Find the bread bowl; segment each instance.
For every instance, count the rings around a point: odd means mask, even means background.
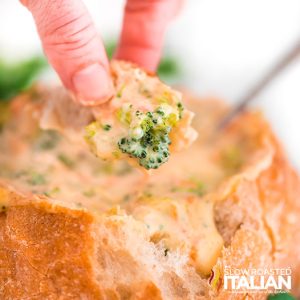
[[[243,291],[237,294],[223,288],[224,267],[241,268],[292,268],[292,294],[300,296],[300,182],[298,176],[290,165],[281,146],[261,113],[254,111],[243,112],[219,137],[214,135],[214,126],[228,108],[223,102],[215,99],[200,99],[185,93],[185,103],[196,115],[193,125],[200,134],[198,140],[188,149],[180,153],[174,153],[168,162],[155,171],[147,182],[139,171],[122,161],[111,163],[103,162],[93,156],[80,144],[73,143],[56,132],[41,130],[39,126],[41,110],[45,100],[59,97],[69,101],[63,91],[44,88],[37,88],[16,98],[10,105],[10,119],[5,125],[0,138],[0,173],[1,177],[0,198],[0,299],[266,299],[266,294]],[[83,113],[89,120],[89,113]]]

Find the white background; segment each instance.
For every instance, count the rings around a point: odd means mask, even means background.
[[[227,101],[234,102],[257,80],[261,77],[265,70],[300,37],[300,0],[187,0],[185,7],[178,19],[171,26],[166,38],[166,44],[169,50],[178,56],[185,67],[185,77],[183,83],[202,96],[211,95],[221,97]],[[285,72],[257,99],[255,106],[261,107],[278,135],[283,142],[293,164],[300,170],[300,58]],[[0,55],[8,58],[25,57],[40,51],[40,45],[30,13],[16,0],[0,0]],[[97,26],[104,37],[115,36],[119,33],[121,22],[124,0],[85,0],[86,4],[89,8]]]

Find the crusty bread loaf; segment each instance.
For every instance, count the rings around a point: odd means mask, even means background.
[[[32,105],[29,97],[25,95],[14,101],[12,112],[14,118],[1,138],[1,171],[0,203],[3,208],[0,214],[0,299],[188,299],[266,299],[266,294],[233,293],[225,290],[222,283],[224,267],[245,268],[290,267],[292,271],[293,295],[300,296],[300,179],[290,166],[280,145],[261,115],[255,112],[245,112],[219,137],[214,137],[210,134],[217,120],[226,110],[219,101],[192,99],[187,103],[196,113],[195,126],[200,133],[200,139],[194,149],[179,163],[185,153],[171,159],[154,178],[154,191],[169,176],[179,187],[168,199],[145,196],[142,192],[126,201],[112,202],[104,206],[97,204],[106,198],[82,200],[79,207],[76,194],[56,194],[42,193],[38,185],[29,186],[27,177],[20,184],[20,177],[11,177],[9,172],[3,172],[12,164],[16,170],[28,162],[36,162],[39,154],[32,151],[37,147],[31,134],[36,126],[37,104]],[[205,192],[195,190],[190,181],[186,182],[184,173],[193,163],[207,180]],[[58,165],[57,161],[51,160],[53,174],[63,173],[62,177],[66,182],[75,171]],[[150,217],[158,215],[165,228],[159,230],[153,228]],[[223,165],[222,173],[204,162],[209,158]],[[201,227],[198,220],[212,222],[209,232]],[[57,153],[49,151],[39,160],[46,164],[46,156],[51,158]],[[236,144],[242,149],[240,154],[232,155],[236,149],[231,146]],[[51,185],[52,180],[46,184],[40,179],[41,189]],[[87,176],[78,166],[77,173],[82,175],[80,180]],[[193,160],[189,161],[191,153],[199,153]],[[72,177],[74,191],[79,187]],[[118,180],[108,184],[114,184],[118,190]],[[176,161],[180,166],[180,170],[176,169]],[[202,162],[201,155],[206,155]]]

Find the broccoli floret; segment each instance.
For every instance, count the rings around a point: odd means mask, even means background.
[[[179,118],[179,112],[174,112],[171,106],[164,105],[159,107],[153,112],[149,112],[143,113],[136,110],[135,115],[134,127],[130,131],[128,136],[120,139],[118,145],[121,151],[130,155],[130,156],[138,159],[140,165],[148,169],[157,169],[159,166],[167,161],[170,155],[169,146],[171,142],[169,138],[169,134],[173,126],[175,126]]]
[[[106,124],[102,126],[103,130],[108,131],[110,131],[112,127],[111,125],[107,124]]]
[[[180,120],[180,115],[182,112],[180,105],[172,106],[163,102],[154,110],[145,112],[134,109],[133,105],[129,103],[124,103],[123,106],[116,110],[116,120],[122,124],[122,131],[124,128],[126,133],[115,139],[115,137],[112,131],[113,127],[109,124],[103,123],[99,120],[91,123],[86,128],[85,138],[91,149],[95,154],[105,158],[110,155],[118,158],[122,152],[137,160],[140,165],[147,169],[157,169],[159,166],[167,161],[170,155],[169,147],[171,143],[169,135],[173,127],[175,127]],[[120,149],[114,149],[115,145]],[[110,131],[110,135],[105,133]],[[113,138],[113,143],[109,142]]]
[[[170,153],[167,145],[159,145],[161,146],[150,147],[146,149],[147,154],[145,158],[141,158],[139,161],[140,165],[146,168],[147,169],[157,169],[160,165],[164,163],[168,160]]]
[[[142,146],[139,140],[132,138],[123,138],[118,142],[119,148],[123,151],[121,152],[127,153],[134,157],[139,158],[145,157],[146,155],[146,147]]]
[[[141,139],[127,138],[123,138],[118,142],[119,147],[123,153],[126,153],[133,157],[138,158],[140,165],[148,169],[156,169],[162,164],[168,160],[169,156],[169,140],[168,136],[164,136],[160,137],[161,135],[160,133],[154,130],[149,130]]]

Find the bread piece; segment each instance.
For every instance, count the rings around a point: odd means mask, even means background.
[[[46,102],[42,119],[42,128],[59,128],[67,135],[76,136],[80,139],[84,136],[85,140],[93,153],[102,159],[109,160],[124,159],[135,165],[147,169],[155,169],[167,161],[171,153],[187,148],[197,138],[197,133],[191,126],[193,114],[183,106],[181,93],[174,90],[160,81],[158,77],[148,73],[126,61],[111,61],[111,70],[115,91],[115,95],[104,104],[91,108],[83,108],[79,105],[69,101],[63,105],[61,99],[67,97],[53,96]],[[93,123],[91,118],[93,114]]]
[[[3,207],[0,219],[0,299],[245,299],[247,293],[233,294],[223,289],[222,280],[225,266],[244,268],[291,267],[292,273],[293,295],[300,296],[300,217],[300,179],[290,166],[279,144],[261,114],[254,112],[245,112],[219,137],[214,138],[210,133],[219,118],[226,110],[223,104],[215,100],[200,100],[190,99],[188,106],[196,112],[195,127],[203,133],[202,137],[186,152],[176,154],[152,176],[148,185],[138,185],[140,174],[122,164],[107,165],[100,162],[83,150],[60,137],[57,145],[49,149],[49,142],[38,128],[39,102],[32,104],[28,96],[22,96],[13,103],[13,119],[1,136],[0,150],[1,177],[0,201]],[[265,294],[249,294],[254,299],[265,299]],[[60,154],[67,154],[75,165],[61,158]],[[214,275],[211,280],[208,275],[211,268]],[[97,166],[100,175],[94,172]],[[60,182],[59,190],[55,189]]]

